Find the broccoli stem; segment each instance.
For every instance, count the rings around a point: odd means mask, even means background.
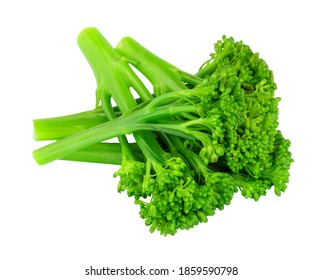
[[[172,116],[178,115],[184,112],[195,112],[196,110],[195,106],[191,105],[183,105],[175,107],[170,106],[166,106],[159,109],[151,110],[151,106],[147,105],[141,109],[132,113],[99,125],[69,136],[65,138],[43,147],[35,150],[33,154],[36,161],[40,164],[45,164],[55,160],[60,159],[87,147],[94,144],[119,136],[128,134],[142,130],[148,130],[168,133],[191,139],[195,139],[183,133],[183,127],[180,125],[176,126],[171,123],[168,128],[166,124],[150,123],[161,118],[163,119]],[[156,139],[152,135],[148,140],[143,138],[142,132],[138,132],[142,134],[137,135],[136,141],[144,154],[148,153],[153,158],[158,161],[155,157],[163,156],[165,152],[160,146]],[[161,155],[159,150],[164,151]],[[179,93],[171,93],[177,95]],[[155,145],[156,142],[158,146]]]
[[[79,34],[77,42],[80,48],[90,65],[95,76],[98,87],[97,90],[97,94],[100,98],[106,94],[112,97],[117,104],[121,112],[127,112],[131,108],[135,107],[137,104],[129,89],[130,84],[134,83],[136,87],[141,90],[138,93],[142,99],[150,98],[150,94],[139,79],[134,79],[134,73],[127,63],[128,62],[122,61],[121,55],[116,51],[96,28],[86,28]]]
[[[56,140],[61,139],[70,135],[84,130],[97,125],[108,121],[107,117],[101,105],[94,109],[78,113],[63,116],[47,118],[37,119],[33,119],[34,131],[34,140],[38,141],[49,140]],[[113,109],[116,117],[119,117],[121,114],[119,109],[116,105]],[[142,103],[141,99],[136,99],[136,103]]]
[[[173,65],[162,59],[145,48],[133,39],[129,37],[125,37],[117,44],[116,50],[121,54],[135,67],[142,73],[144,74],[149,81],[153,84],[154,88],[154,92],[158,95],[163,93],[172,91],[176,91],[187,88],[183,83],[187,83],[193,86],[199,84],[203,80],[198,77],[181,70]]]
[[[187,72],[181,71],[180,69],[179,74],[183,82],[192,87],[193,87],[201,83],[204,80],[199,77],[195,75],[193,75]]]
[[[201,78],[203,78],[213,73],[216,68],[217,64],[217,61],[211,60],[213,61],[209,61],[211,62],[203,65],[202,66],[196,74],[196,76],[197,76]]]
[[[189,149],[186,148],[182,140],[177,137],[172,136],[174,135],[169,135],[169,139],[174,147],[176,148],[181,155],[185,158],[192,168],[192,169],[196,171],[197,175],[200,177],[205,174],[206,166],[198,155]]]
[[[121,148],[122,154],[122,158],[125,160],[135,160],[135,156],[134,156],[132,151],[131,150],[127,139],[125,135],[119,135],[118,138]],[[109,120],[112,120],[116,118],[116,115],[113,109],[111,102],[111,96],[105,95],[104,95],[101,97],[105,99],[105,100],[100,99],[102,100],[102,108]]]
[[[49,140],[56,140],[64,138],[68,136],[79,132],[108,121],[107,117],[101,107],[91,110],[79,113],[64,116],[49,118],[37,119],[33,120],[34,130],[34,138],[36,141]]]
[[[75,161],[86,162],[97,163],[117,165],[121,165],[123,156],[121,149],[121,145],[118,143],[98,143],[85,148],[77,152],[73,153],[61,159],[64,160]],[[143,160],[143,156],[140,149],[139,149],[137,144],[133,143],[129,143],[129,146],[136,159]]]

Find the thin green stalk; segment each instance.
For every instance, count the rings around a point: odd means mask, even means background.
[[[58,140],[87,129],[89,128],[108,121],[106,114],[103,110],[102,105],[94,109],[78,113],[57,117],[34,119],[33,122],[34,136],[34,140],[38,141],[49,140]],[[119,108],[116,106],[112,108],[117,118],[121,115]],[[142,100],[137,98],[135,103],[142,104]]]
[[[220,53],[219,54],[218,52],[216,56],[214,56],[202,65],[199,70],[195,75],[196,76],[202,78],[202,79],[207,76],[212,74],[215,70],[218,65],[219,62],[232,53],[232,51],[224,51]]]
[[[173,126],[167,129],[167,126],[161,128],[159,124],[150,123],[147,121],[153,121],[159,118],[164,118],[167,116],[174,116],[174,114],[179,114],[184,110],[185,106],[182,106],[177,110],[171,107],[153,111],[152,112],[148,106],[130,114],[110,121],[69,136],[65,138],[43,147],[35,150],[33,154],[36,161],[40,164],[45,164],[55,160],[60,159],[87,147],[94,144],[120,136],[143,130],[154,131],[159,131],[173,134],[190,139],[192,138],[182,133],[181,129],[177,129]],[[143,144],[145,152],[149,152],[149,149],[155,150],[153,155],[159,157],[163,155],[159,153],[159,149],[165,153],[161,148],[155,138],[151,137],[147,142],[143,137],[142,132],[137,137],[137,142],[140,148]],[[191,110],[195,110],[195,106],[186,106]],[[155,146],[155,140],[156,142],[158,146]],[[182,128],[179,125],[178,128]]]
[[[177,137],[175,137],[171,135],[168,136],[171,142],[178,151],[188,162],[192,168],[194,170],[197,172],[199,177],[205,172],[206,167],[201,158],[195,153],[189,149],[186,148],[182,140]]]
[[[90,65],[95,76],[98,87],[97,92],[98,96],[105,95],[105,94],[111,96],[117,104],[121,112],[127,112],[131,108],[135,107],[137,104],[129,89],[130,84],[134,80],[129,78],[129,74],[132,70],[126,61],[122,61],[121,55],[116,51],[96,28],[86,28],[79,34],[77,42],[80,48]],[[144,92],[140,92],[146,95],[150,94],[149,93],[148,89]]]
[[[195,75],[193,75],[184,71],[180,70],[179,73],[180,76],[183,82],[191,86],[195,86],[199,84],[203,81],[203,79]]]
[[[135,160],[135,156],[133,154],[131,150],[127,139],[125,135],[119,135],[118,138],[121,148],[122,156],[123,160],[127,160],[130,159]],[[113,109],[111,102],[111,96],[106,95],[102,95],[101,98],[102,103],[102,107],[106,115],[110,121],[114,119],[116,119],[116,115]]]
[[[129,37],[125,37],[117,44],[116,50],[126,58],[123,59],[128,59],[130,63],[146,76],[147,79],[151,82],[154,87],[154,92],[158,95],[165,92],[181,90],[182,89],[186,89],[185,85],[182,82],[179,72],[183,72],[174,66],[160,58],[145,48],[133,39]]]
[[[96,109],[92,110],[70,115],[58,117],[50,118],[37,119],[33,120],[34,130],[34,138],[36,141],[49,140],[56,140],[64,138],[72,134],[74,134],[105,122],[108,120],[101,107]]]
[[[81,150],[71,154],[61,159],[63,160],[74,161],[86,162],[97,163],[117,165],[121,165],[123,157],[121,145],[118,143],[98,143],[85,148]],[[129,143],[129,146],[136,159],[143,161],[143,157],[142,153],[137,144],[133,143]]]

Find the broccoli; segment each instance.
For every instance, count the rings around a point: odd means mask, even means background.
[[[283,138],[282,134],[278,129],[278,103],[280,99],[274,96],[276,88],[272,72],[264,61],[246,45],[231,38],[224,37],[215,44],[215,53],[211,54],[211,59],[204,63],[196,75],[190,74],[163,60],[129,37],[123,38],[114,49],[96,28],[89,28],[82,31],[78,38],[78,43],[93,71],[97,82],[96,99],[96,109],[81,113],[55,118],[34,120],[35,140],[58,140],[33,152],[34,158],[41,165],[57,159],[79,160],[117,164],[122,166],[113,176],[119,177],[118,192],[126,191],[140,207],[140,215],[153,233],[156,229],[163,235],[174,234],[180,229],[189,229],[202,222],[206,222],[208,216],[214,215],[216,210],[223,210],[225,205],[229,205],[233,197],[239,190],[244,197],[257,200],[273,186],[277,196],[286,190],[292,158],[289,151],[290,141]],[[129,65],[136,67],[153,85],[154,92],[150,93]],[[119,144],[100,143],[118,136]],[[133,134],[136,143],[128,143],[126,134]],[[135,90],[140,98],[134,99],[131,89]],[[112,107],[111,98],[115,101],[117,107]]]

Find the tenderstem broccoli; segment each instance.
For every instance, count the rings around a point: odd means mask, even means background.
[[[78,44],[92,69],[97,82],[96,97],[96,109],[63,117],[34,120],[34,136],[36,140],[58,140],[33,152],[34,158],[40,164],[45,164],[57,159],[120,164],[120,169],[113,175],[119,177],[118,192],[126,191],[140,207],[140,215],[153,233],[156,229],[163,235],[174,234],[180,229],[189,229],[202,222],[206,222],[217,210],[221,210],[232,201],[234,194],[239,191],[245,197],[257,200],[273,187],[277,196],[286,190],[289,179],[289,169],[293,160],[289,151],[290,141],[284,138],[278,127],[278,104],[281,98],[275,97],[276,86],[273,75],[266,62],[241,41],[237,42],[225,36],[214,45],[214,52],[209,60],[203,64],[196,74],[186,72],[157,56],[130,37],[124,37],[114,49],[96,28],[88,28],[79,33]],[[137,68],[149,81],[154,88],[150,93],[131,67]],[[129,143],[126,137],[129,133],[133,135],[135,143]],[[118,136],[119,143],[103,143]],[[135,99],[131,89],[136,91],[140,98]],[[117,104],[113,108],[111,99]]]

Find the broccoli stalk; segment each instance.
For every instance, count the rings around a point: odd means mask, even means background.
[[[84,162],[99,163],[117,165],[121,165],[123,156],[122,157],[121,145],[118,143],[99,143],[90,146],[79,151],[71,154],[61,159],[63,160],[76,161]],[[132,152],[136,159],[143,161],[143,157],[142,153],[137,144],[133,143],[129,143],[129,146]]]
[[[87,129],[94,126],[104,123],[108,121],[107,117],[101,106],[95,108],[95,109],[70,115],[50,118],[35,119],[33,120],[34,132],[34,138],[36,141],[51,140],[56,140],[64,138],[68,136]]]
[[[131,37],[123,37],[116,47],[117,51],[124,56],[124,58],[146,76],[153,86],[155,95],[159,95],[171,91],[176,91],[187,88],[186,84],[192,87],[202,82],[202,79],[195,75],[189,74],[157,56],[141,45]]]

